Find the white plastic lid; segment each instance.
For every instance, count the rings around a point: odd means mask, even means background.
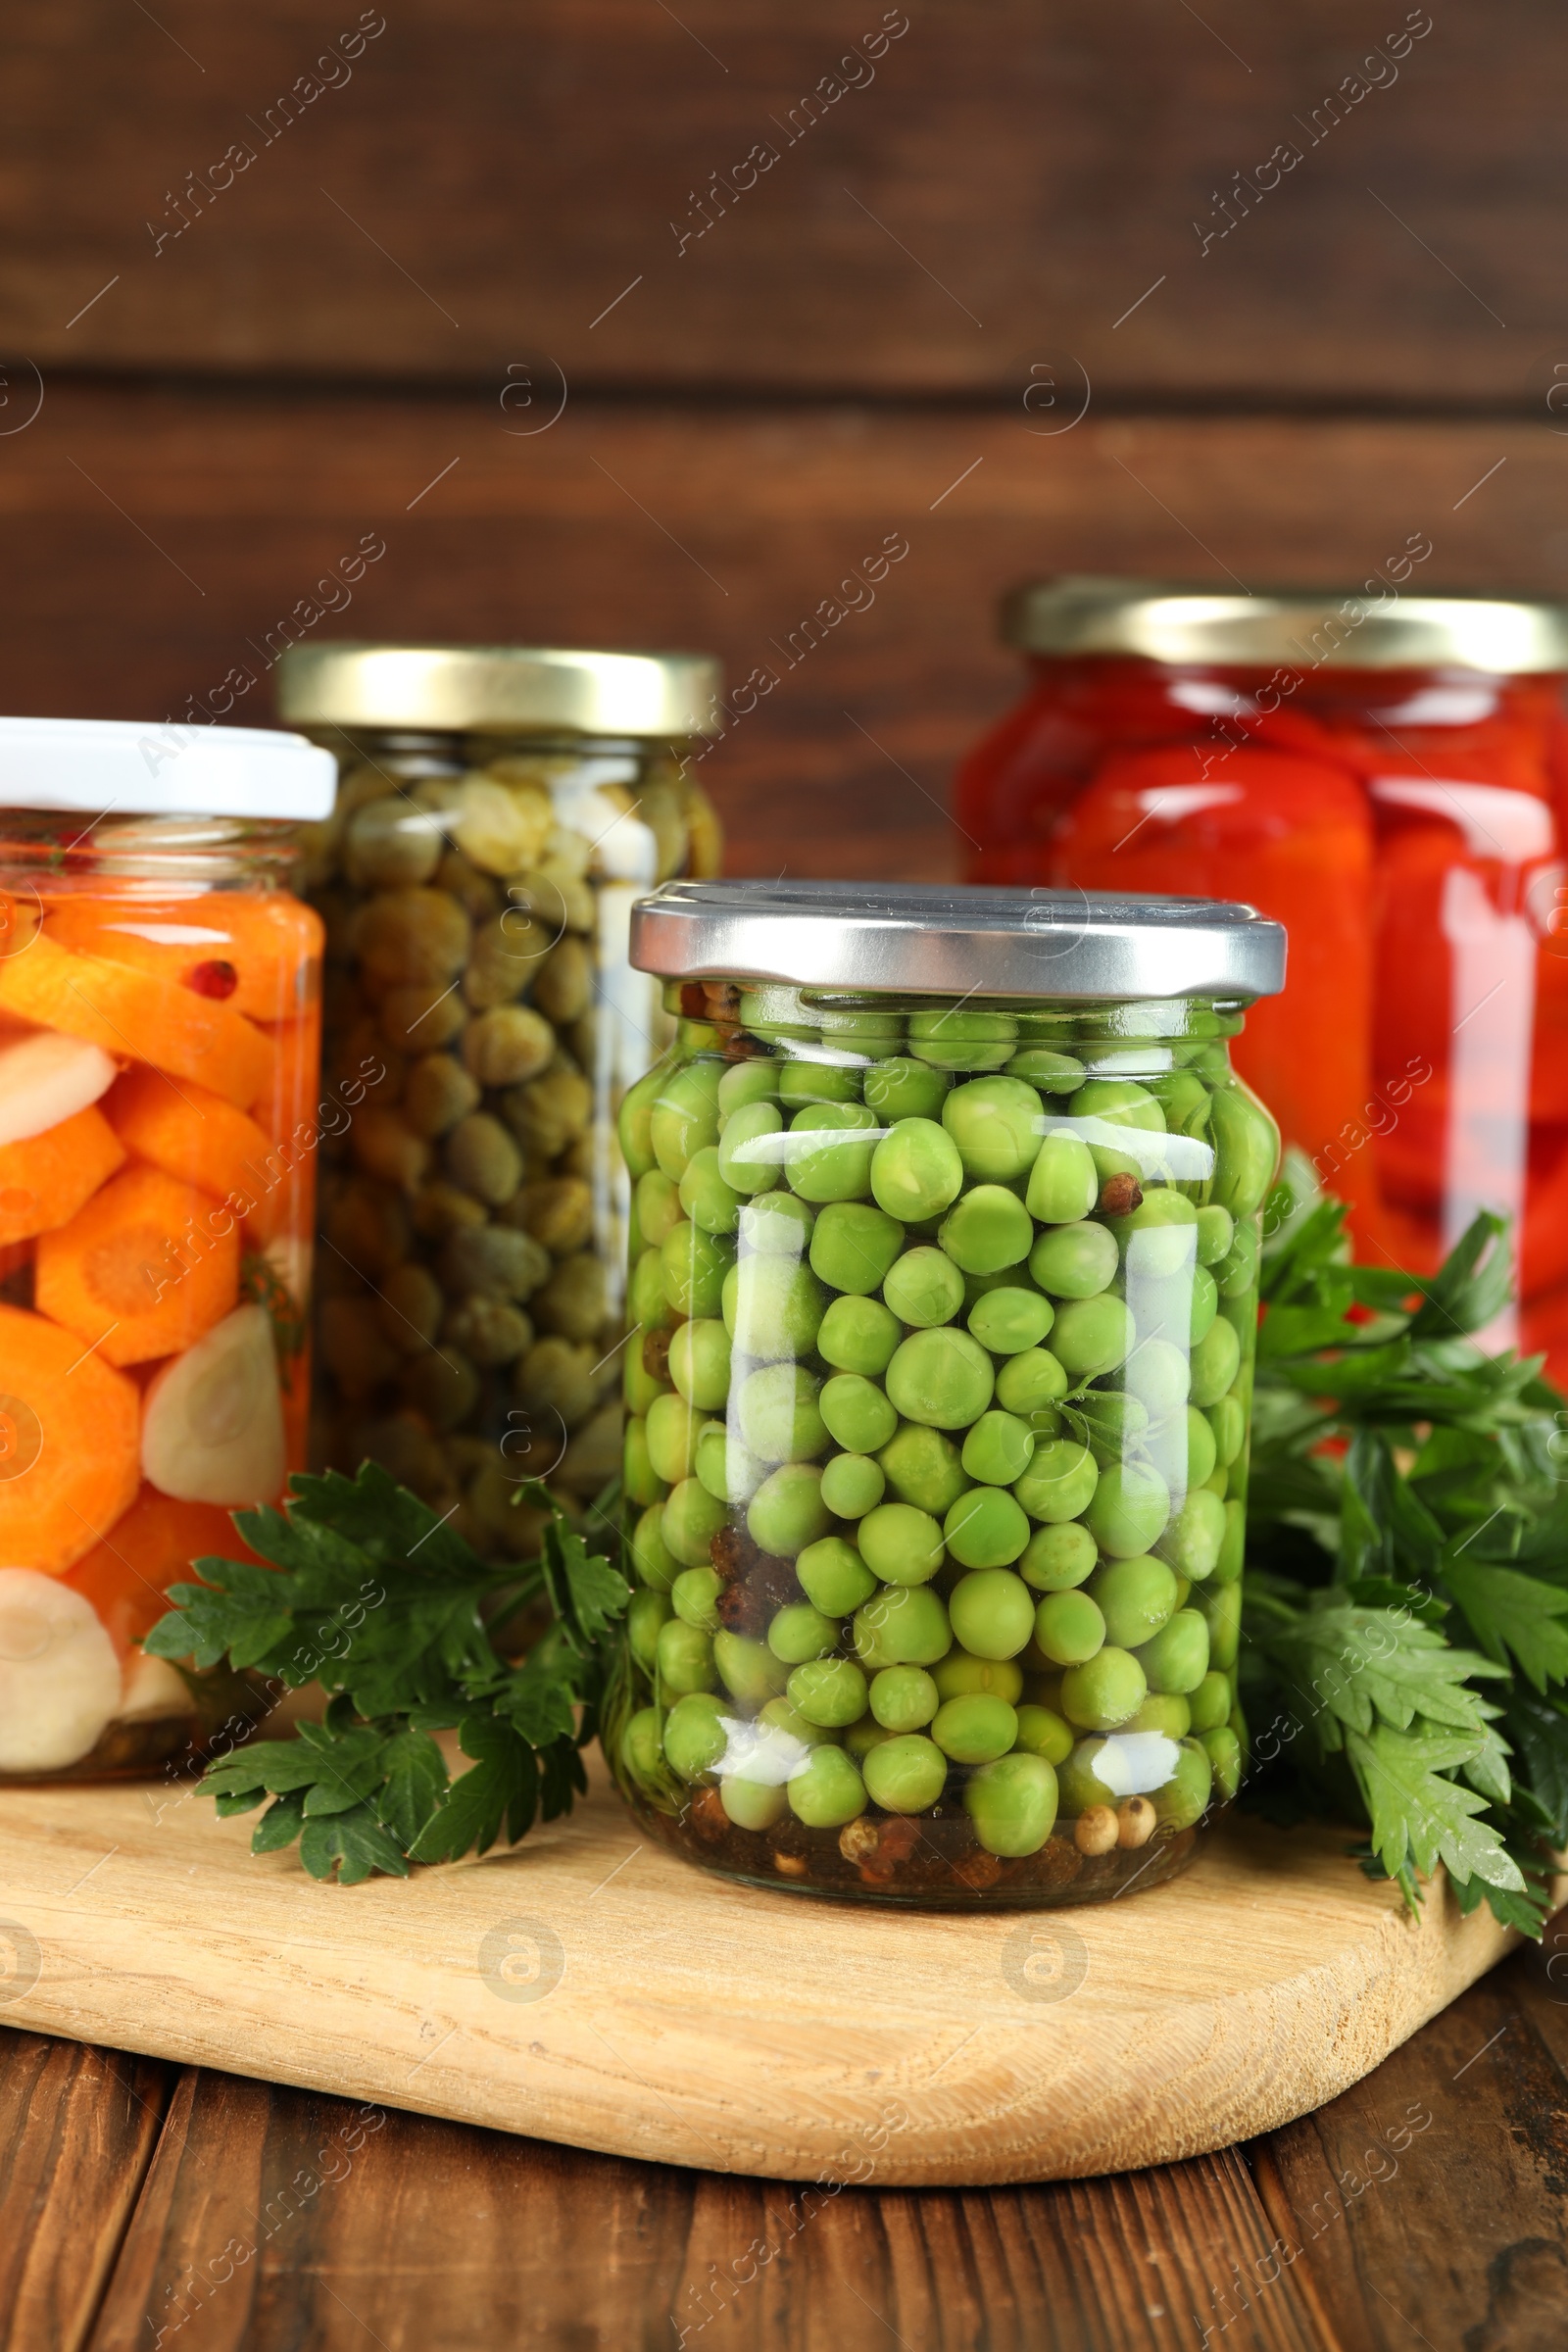
[[[269,730],[142,722],[0,717],[0,808],[230,817],[313,822],[330,814],[336,792],[336,764],[331,754],[296,734]]]

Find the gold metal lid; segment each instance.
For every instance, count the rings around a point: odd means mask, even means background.
[[[548,731],[664,740],[714,732],[722,671],[714,657],[694,654],[593,651],[516,646],[401,645],[328,641],[287,649],[276,665],[278,713],[293,727],[380,728],[509,733]]]
[[[1133,656],[1170,664],[1388,669],[1460,666],[1496,675],[1568,670],[1568,606],[1524,600],[1414,595],[1378,579],[1351,593],[1274,587],[1251,595],[1220,594],[1200,585],[1071,573],[1018,588],[1003,601],[1003,641],[1034,654]]]

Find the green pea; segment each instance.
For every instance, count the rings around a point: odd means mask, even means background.
[[[992,1694],[972,1694],[945,1700],[931,1724],[930,1737],[952,1761],[972,1765],[988,1763],[1011,1750],[1017,1734],[1017,1717],[1011,1705]]]
[[[623,1443],[622,1479],[625,1495],[633,1503],[647,1505],[659,1502],[666,1492],[666,1484],[658,1475],[649,1459],[646,1419],[633,1415],[627,1420]]]
[[[956,1072],[999,1069],[1016,1051],[1017,1023],[1013,1017],[991,1010],[962,1010],[956,1007],[911,1014],[908,1025],[910,1054],[934,1066]]]
[[[996,1399],[1003,1408],[1026,1419],[1042,1408],[1053,1406],[1067,1395],[1069,1384],[1064,1368],[1054,1354],[1040,1348],[1032,1348],[1000,1366],[996,1375]]]
[[[1035,1456],[1024,1476],[1014,1483],[1013,1494],[1032,1520],[1054,1523],[1079,1519],[1086,1513],[1097,1491],[1100,1474],[1089,1447],[1064,1437],[1037,1443]]]
[[[1242,1771],[1242,1752],[1241,1743],[1235,1732],[1227,1726],[1213,1728],[1200,1736],[1200,1743],[1208,1757],[1212,1768],[1214,1793],[1223,1801],[1229,1802],[1238,1792]]]
[[[929,1427],[950,1430],[970,1426],[990,1404],[995,1384],[989,1355],[970,1335],[951,1326],[913,1333],[897,1349],[886,1371],[887,1394],[903,1418]]]
[[[1189,1347],[1195,1346],[1205,1337],[1214,1320],[1219,1304],[1219,1295],[1213,1274],[1208,1268],[1200,1266],[1194,1269],[1188,1330]]]
[[[762,1643],[722,1629],[712,1640],[713,1663],[726,1689],[740,1705],[756,1710],[783,1691],[789,1669]]]
[[[856,1818],[866,1809],[866,1788],[853,1759],[841,1746],[831,1745],[814,1750],[804,1770],[794,1775],[786,1786],[790,1808],[808,1828],[838,1829]]]
[[[1204,1486],[1215,1468],[1216,1445],[1210,1417],[1206,1417],[1190,1404],[1185,1415],[1186,1437],[1186,1484],[1190,1489]]]
[[[966,1574],[949,1594],[948,1607],[953,1633],[959,1643],[974,1655],[994,1659],[1010,1659],[1023,1649],[1034,1632],[1036,1600],[1020,1577],[999,1566]]]
[[[711,1541],[727,1522],[726,1504],[710,1494],[693,1475],[675,1484],[665,1501],[661,1531],[665,1545],[671,1556],[686,1566],[709,1565]]]
[[[840,1632],[839,1621],[830,1618],[808,1602],[788,1604],[774,1613],[768,1628],[767,1642],[774,1655],[794,1665],[825,1656],[836,1646]]]
[[[1004,1283],[982,1293],[970,1306],[966,1320],[969,1331],[990,1352],[1011,1355],[1036,1348],[1051,1329],[1055,1315],[1051,1302],[1035,1291]]]
[[[685,1624],[710,1636],[718,1631],[720,1622],[716,1605],[723,1589],[723,1582],[711,1567],[703,1566],[686,1569],[676,1578],[669,1596],[674,1615]]]
[[[884,1742],[894,1735],[885,1730],[868,1714],[847,1730],[843,1737],[843,1742],[848,1752],[863,1766],[863,1760],[873,1747]]]
[[[1178,1831],[1194,1826],[1206,1810],[1212,1790],[1213,1766],[1201,1742],[1191,1739],[1180,1741],[1174,1772],[1163,1788],[1152,1793],[1157,1820],[1165,1830]]]
[[[666,1715],[663,1731],[663,1753],[671,1769],[684,1781],[692,1782],[710,1771],[724,1753],[729,1739],[719,1719],[723,1707],[715,1695],[695,1690],[679,1698]]]
[[[781,1134],[784,1121],[775,1102],[761,1099],[739,1106],[726,1119],[715,1151],[718,1176],[735,1196],[755,1196],[768,1192],[778,1185],[784,1173],[782,1159],[765,1140]],[[689,1205],[688,1212],[697,1218],[697,1208]],[[736,1230],[733,1225],[714,1230]]]
[[[649,1139],[656,1161],[664,1174],[678,1183],[694,1153],[717,1142],[718,1130],[717,1090],[722,1066],[712,1061],[697,1060],[666,1072],[658,1093],[649,1123]]]
[[[664,1691],[680,1694],[712,1690],[715,1680],[713,1644],[710,1635],[672,1616],[659,1630],[656,1644],[657,1668]]]
[[[766,1475],[765,1465],[758,1461],[726,1428],[721,1420],[707,1423],[699,1433],[696,1450],[695,1475],[707,1493],[729,1504],[746,1504],[756,1493]]]
[[[1197,1608],[1178,1609],[1163,1629],[1139,1646],[1137,1653],[1150,1689],[1156,1692],[1185,1695],[1198,1689],[1209,1669],[1209,1639],[1207,1623]]]
[[[894,1498],[941,1518],[969,1485],[956,1445],[939,1431],[911,1423],[904,1423],[893,1440],[880,1450],[877,1459]]]
[[[910,1117],[934,1120],[941,1116],[943,1102],[952,1082],[948,1074],[916,1059],[897,1055],[883,1060],[864,1072],[863,1100],[886,1125]]]
[[[967,1177],[1004,1183],[1024,1175],[1036,1161],[1042,1118],[1039,1096],[1034,1087],[1015,1077],[994,1076],[971,1080],[951,1091],[942,1108],[943,1123],[956,1145]]]
[[[710,1234],[729,1236],[737,1232],[742,1204],[741,1192],[732,1189],[721,1174],[719,1150],[711,1145],[693,1154],[679,1182],[678,1195],[681,1207],[699,1229]]]
[[[1107,1644],[1086,1663],[1068,1667],[1062,1678],[1062,1712],[1073,1725],[1090,1730],[1111,1730],[1134,1716],[1147,1694],[1147,1682],[1141,1662],[1123,1648]]]
[[[1231,1714],[1233,1701],[1230,1680],[1226,1674],[1210,1669],[1190,1695],[1191,1729],[1200,1736],[1227,1723]]]
[[[837,1292],[864,1297],[880,1288],[905,1246],[904,1228],[884,1211],[866,1202],[836,1201],[828,1203],[818,1215],[811,1239],[810,1263],[821,1280]]]
[[[1217,1318],[1191,1354],[1191,1399],[1200,1408],[1214,1407],[1231,1387],[1241,1363],[1241,1343],[1233,1326],[1223,1318]]]
[[[1100,1738],[1085,1739],[1079,1732],[1068,1759],[1057,1769],[1062,1812],[1072,1819],[1096,1805],[1115,1806],[1125,1792],[1125,1777],[1114,1741]],[[1102,1778],[1097,1766],[1103,1766],[1106,1777]]]
[[[657,1502],[643,1510],[630,1537],[629,1546],[634,1566],[644,1585],[658,1592],[668,1592],[679,1568],[663,1542],[662,1531],[662,1507]]]
[[[676,1317],[665,1293],[662,1246],[644,1250],[633,1266],[628,1289],[628,1317],[642,1331],[673,1327]]]
[[[637,1222],[644,1244],[657,1249],[681,1215],[678,1188],[662,1170],[654,1167],[637,1180],[634,1198]]]
[[[897,1430],[898,1416],[882,1390],[858,1374],[838,1373],[822,1388],[819,1402],[820,1415],[834,1441],[848,1451],[865,1454],[888,1443]]]
[[[1098,1200],[1100,1182],[1091,1152],[1080,1137],[1061,1129],[1047,1134],[1034,1158],[1026,1194],[1026,1204],[1031,1216],[1048,1225],[1061,1226],[1086,1219]]]
[[[782,1064],[760,1056],[753,1056],[728,1066],[717,1084],[716,1101],[721,1119],[727,1121],[740,1108],[776,1098]]]
[[[1191,1727],[1191,1710],[1187,1698],[1177,1694],[1161,1694],[1151,1692],[1137,1711],[1122,1728],[1125,1734],[1151,1732],[1177,1740],[1186,1736]]]
[[[1019,1752],[984,1764],[972,1773],[963,1790],[963,1803],[973,1825],[977,1840],[986,1851],[1006,1859],[1037,1853],[1048,1840],[1057,1816],[1058,1792],[1055,1771],[1044,1755]]]
[[[1160,1631],[1171,1619],[1178,1606],[1179,1589],[1176,1575],[1163,1561],[1145,1554],[1113,1560],[1100,1570],[1090,1585],[1089,1592],[1102,1614],[1106,1639],[1115,1645],[1132,1651]],[[1151,1677],[1151,1688],[1161,1689]]]
[[[1169,1133],[1201,1134],[1207,1123],[1209,1095],[1200,1077],[1192,1068],[1178,1068],[1158,1075],[1145,1075],[1142,1081],[1146,1090],[1160,1103]]]
[[[1052,1349],[1069,1375],[1082,1379],[1099,1378],[1124,1361],[1134,1345],[1136,1333],[1133,1315],[1125,1301],[1107,1293],[1098,1297],[1068,1299],[1059,1309],[1052,1336]]]
[[[1028,1254],[1029,1274],[1040,1289],[1054,1298],[1073,1300],[1089,1299],[1105,1291],[1118,1270],[1119,1257],[1114,1238],[1103,1224],[1087,1221],[1059,1225],[1041,1235]]]
[[[860,1662],[872,1673],[886,1666],[909,1664],[929,1666],[945,1655],[953,1643],[948,1612],[940,1596],[926,1585],[887,1587],[857,1609],[853,1625],[853,1643]]]
[[[1161,1557],[1190,1582],[1200,1582],[1212,1575],[1218,1562],[1226,1529],[1225,1503],[1201,1485],[1189,1493],[1176,1510],[1156,1545]]]
[[[875,1592],[876,1580],[855,1546],[840,1537],[829,1535],[803,1548],[796,1563],[797,1578],[811,1603],[828,1618],[838,1620],[849,1615]]]
[[[879,1148],[876,1115],[858,1102],[827,1102],[809,1105],[796,1113],[790,1128],[791,1139],[806,1138],[806,1148],[796,1145],[786,1165],[787,1182],[797,1195],[813,1203],[862,1200],[869,1190],[872,1155]]]
[[[1029,1542],[1030,1523],[1021,1506],[1008,1492],[998,1486],[975,1486],[956,1500],[946,1515],[943,1532],[949,1552],[959,1564],[972,1569],[1006,1568],[1020,1556]]]
[[[1027,1704],[1016,1709],[1017,1728],[1015,1743],[1018,1752],[1041,1757],[1054,1768],[1064,1763],[1074,1743],[1075,1733],[1060,1715],[1043,1705]]]
[[[983,1413],[966,1434],[961,1456],[964,1472],[981,1484],[997,1487],[1010,1486],[1025,1473],[1034,1455],[1036,1439],[1026,1420],[1004,1410],[993,1409]]]
[[[756,1720],[766,1730],[777,1732],[808,1748],[832,1743],[833,1736],[831,1729],[813,1723],[798,1710],[786,1695],[774,1695],[760,1709]]]
[[[816,1339],[817,1351],[835,1368],[867,1377],[885,1372],[903,1336],[899,1321],[881,1301],[861,1297],[843,1297],[833,1299],[823,1314]]]
[[[963,1179],[962,1163],[956,1146],[941,1123],[927,1117],[906,1117],[896,1121],[875,1147],[870,1167],[870,1187],[877,1204],[891,1217],[906,1225],[935,1217],[948,1207],[960,1192]]]
[[[1074,1412],[1083,1421],[1086,1442],[1102,1469],[1115,1463],[1140,1446],[1149,1429],[1149,1411],[1140,1397],[1120,1391],[1091,1391],[1075,1399]]]
[[[651,1131],[653,1112],[669,1072],[669,1063],[660,1063],[652,1069],[629,1090],[623,1099],[616,1121],[623,1159],[634,1182],[656,1166]]]
[[[918,1731],[931,1721],[941,1703],[937,1683],[924,1669],[910,1666],[885,1668],[873,1677],[869,1687],[869,1705],[873,1718],[883,1729],[896,1735]]]
[[[663,1592],[643,1589],[632,1593],[624,1620],[628,1645],[636,1661],[650,1674],[654,1670],[658,1634],[672,1613],[669,1600]]]
[[[936,1574],[944,1559],[943,1531],[932,1516],[905,1502],[879,1504],[861,1520],[858,1536],[860,1553],[867,1567],[886,1583],[901,1586],[924,1585]]]
[[[838,1518],[858,1521],[882,1501],[886,1489],[886,1476],[878,1461],[861,1454],[846,1452],[832,1457],[823,1467],[821,1492],[825,1505]]]
[[[1015,1658],[998,1659],[976,1655],[965,1649],[955,1647],[935,1666],[931,1677],[941,1701],[981,1692],[996,1696],[1015,1706],[1024,1689],[1024,1671]]]
[[[1240,1219],[1257,1211],[1273,1182],[1280,1158],[1280,1132],[1264,1107],[1239,1081],[1216,1090],[1211,1101],[1210,1131],[1217,1157],[1210,1199]]]
[[[1259,1236],[1255,1224],[1249,1222],[1238,1225],[1230,1253],[1214,1270],[1220,1296],[1230,1298],[1243,1297],[1256,1285],[1260,1251]]]
[[[785,1109],[799,1109],[812,1104],[858,1102],[861,1091],[861,1071],[857,1065],[802,1059],[792,1059],[779,1065],[778,1101]]]
[[[1047,1658],[1063,1667],[1079,1666],[1097,1655],[1105,1642],[1106,1629],[1102,1612],[1088,1592],[1077,1590],[1059,1590],[1049,1593],[1037,1605],[1034,1630],[1036,1642]]]
[[[1216,1586],[1234,1584],[1242,1575],[1245,1553],[1245,1503],[1238,1497],[1229,1497],[1224,1502],[1226,1525],[1218,1556],[1213,1571],[1213,1582]]]
[[[1014,1193],[996,1184],[979,1184],[957,1200],[943,1222],[939,1237],[942,1249],[965,1274],[985,1274],[1015,1266],[1028,1257],[1035,1231],[1029,1212]]]
[[[950,1322],[963,1304],[963,1279],[956,1266],[941,1248],[922,1246],[906,1251],[896,1262],[886,1278],[883,1295],[888,1307],[904,1324],[927,1329]]]
[[[1196,1264],[1198,1208],[1184,1194],[1167,1187],[1152,1187],[1146,1194],[1139,1207],[1126,1215],[1107,1219],[1107,1229],[1114,1235],[1128,1272],[1155,1281],[1177,1275]]]
[[[790,1192],[763,1193],[741,1209],[739,1237],[743,1250],[755,1253],[798,1258],[806,1251],[814,1226],[814,1212],[810,1205]]]
[[[759,1459],[770,1463],[809,1461],[825,1449],[829,1436],[818,1404],[818,1384],[813,1375],[793,1363],[770,1363],[750,1374],[739,1386],[734,1410],[743,1443]]]
[[[821,1474],[813,1463],[789,1463],[773,1471],[757,1490],[747,1509],[747,1530],[762,1551],[780,1557],[793,1558],[828,1532],[831,1516],[821,1496]]]
[[[1082,1516],[1102,1552],[1117,1558],[1129,1558],[1152,1550],[1169,1520],[1171,1507],[1169,1491],[1159,1473],[1147,1464],[1124,1462],[1112,1465],[1102,1473],[1092,1503]]]
[[[662,1744],[661,1719],[658,1708],[650,1706],[638,1710],[625,1722],[620,1739],[620,1762],[624,1771],[647,1792],[657,1788],[662,1774]]]
[[[921,1734],[907,1734],[887,1739],[870,1749],[863,1761],[865,1788],[873,1801],[885,1811],[906,1814],[921,1813],[939,1801],[947,1779],[947,1760],[934,1741]]]
[[[1092,1079],[1074,1093],[1067,1102],[1067,1114],[1076,1121],[1092,1119],[1150,1133],[1165,1133],[1166,1123],[1162,1105],[1144,1086],[1128,1079]]]
[[[1145,1423],[1161,1423],[1186,1410],[1191,1377],[1187,1350],[1169,1340],[1152,1335],[1137,1345],[1124,1371],[1129,1392],[1144,1408]]]
[[[1229,1254],[1235,1235],[1235,1223],[1229,1209],[1211,1201],[1198,1211],[1197,1263],[1205,1268],[1215,1267]]]
[[[1098,1561],[1098,1547],[1086,1529],[1075,1522],[1037,1527],[1017,1564],[1019,1573],[1034,1590],[1050,1592],[1062,1592],[1081,1586],[1091,1575]]]
[[[717,1317],[721,1312],[723,1280],[734,1260],[734,1245],[722,1237],[710,1234],[689,1220],[682,1220],[671,1229],[661,1249],[665,1297],[678,1315],[697,1318]]]
[[[1043,1046],[1031,1045],[1023,1048],[1005,1066],[1006,1074],[1024,1079],[1041,1091],[1054,1095],[1071,1093],[1083,1083],[1085,1072],[1082,1062],[1063,1053]]]
[[[705,1412],[720,1409],[728,1397],[730,1367],[730,1340],[720,1320],[697,1319],[679,1325],[672,1336],[669,1350],[670,1375],[678,1392],[691,1407]]]
[[[789,1808],[786,1788],[731,1773],[719,1781],[719,1797],[727,1818],[739,1828],[755,1831],[764,1831],[775,1826]]]
[[[623,1359],[622,1395],[628,1411],[645,1415],[652,1401],[661,1395],[668,1394],[672,1384],[658,1378],[646,1370],[643,1363],[639,1340],[625,1348]]]
[[[1210,1407],[1206,1415],[1207,1424],[1212,1435],[1216,1460],[1227,1468],[1241,1456],[1246,1438],[1246,1415],[1241,1399],[1233,1395],[1224,1395]]]
[[[885,1057],[898,1052],[904,1040],[905,1026],[902,1015],[885,1003],[878,1001],[858,1009],[826,1009],[821,1012],[823,1040],[844,1051],[852,1051],[865,1056]]]
[[[1193,1604],[1206,1621],[1209,1637],[1209,1662],[1212,1667],[1228,1672],[1236,1666],[1240,1640],[1242,1589],[1240,1581],[1222,1585],[1214,1584],[1200,1589],[1193,1594]]]

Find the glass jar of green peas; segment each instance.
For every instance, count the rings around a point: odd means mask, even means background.
[[[604,1721],[606,1748],[620,1788],[655,1836],[695,1861],[745,1881],[920,1906],[1035,1905],[1098,1899],[1169,1877],[1191,1857],[1202,1820],[1236,1793],[1247,1750],[1236,1687],[1260,1207],[1277,1166],[1276,1127],[1228,1061],[1247,1004],[1283,985],[1284,932],[1248,907],[1220,903],[982,890],[673,882],[634,911],[632,961],[664,979],[678,1043],[625,1099],[620,1133],[634,1187],[626,1370],[625,1531],[633,1592]]]

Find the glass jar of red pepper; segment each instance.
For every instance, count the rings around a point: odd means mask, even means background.
[[[1247,900],[1289,928],[1288,986],[1253,1013],[1236,1058],[1329,1187],[1349,1200],[1360,1254],[1429,1271],[1483,1205],[1514,1220],[1522,1303],[1488,1338],[1547,1352],[1558,1375],[1568,1374],[1568,607],[1404,593],[1428,543],[1419,540],[1352,596],[1295,591],[1240,595],[1146,581],[1074,576],[1021,588],[1004,606],[1004,636],[1030,659],[1028,692],[971,754],[958,777],[957,819],[974,842],[970,880]]]

